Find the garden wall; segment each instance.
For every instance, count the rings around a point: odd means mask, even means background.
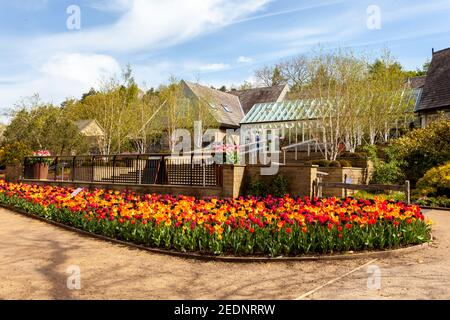
[[[313,183],[317,176],[318,166],[308,166],[297,164],[288,164],[284,165],[280,165],[277,175],[272,176],[262,176],[260,173],[261,168],[266,167],[261,165],[246,165],[245,176],[246,181],[250,180],[253,181],[262,181],[268,185],[272,182],[274,178],[278,175],[284,176],[289,181],[289,194],[296,196],[312,196],[313,190]]]
[[[122,190],[130,190],[140,194],[150,194],[155,193],[160,194],[183,195],[187,195],[199,197],[214,196],[227,196],[223,194],[222,187],[204,187],[194,186],[162,185],[144,185],[122,184],[117,184],[81,182],[59,181],[47,181],[45,180],[41,181],[28,179],[24,179],[22,182],[31,184],[44,185],[54,185],[64,187],[95,189],[104,189],[121,191]]]
[[[322,179],[325,182],[345,182],[345,177],[351,178],[351,184],[365,184],[365,169],[359,168],[320,168],[316,166],[308,166],[297,164],[279,165],[277,176],[276,175],[266,176],[261,175],[261,169],[268,166],[258,165],[223,165],[222,182],[222,186],[216,187],[210,187],[183,185],[162,185],[150,184],[146,185],[124,184],[113,184],[104,182],[81,182],[59,181],[24,179],[20,181],[27,183],[44,184],[77,187],[82,187],[92,189],[99,188],[117,190],[127,189],[142,194],[151,193],[181,195],[187,195],[201,197],[209,196],[230,197],[237,197],[246,193],[245,187],[248,181],[262,181],[268,185],[279,175],[284,176],[288,181],[288,193],[294,196],[313,196],[313,185],[318,176],[318,172],[324,172],[330,174]],[[337,196],[341,197],[345,196],[344,190],[333,188],[323,188],[323,196]],[[348,190],[347,195],[352,195],[355,191]]]
[[[23,172],[23,166],[19,165],[8,165],[7,167],[6,165],[5,176],[5,180],[8,182],[13,182],[13,183],[17,182],[22,178]]]

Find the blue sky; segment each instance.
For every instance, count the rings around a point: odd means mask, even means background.
[[[130,62],[139,84],[149,87],[164,83],[172,75],[180,79],[198,80],[202,83],[216,86],[227,85],[238,85],[245,81],[254,81],[253,74],[255,69],[288,57],[307,52],[319,46],[326,49],[347,47],[377,55],[385,48],[389,48],[397,59],[408,69],[415,69],[431,57],[431,48],[438,50],[450,47],[450,0],[421,1],[417,0],[342,0],[173,0],[167,1],[153,0],[0,0],[0,110],[4,120],[8,109],[22,98],[38,93],[44,101],[59,103],[67,97],[78,97],[92,86],[97,87],[100,79],[112,74],[119,74],[122,67]],[[80,9],[82,27],[78,30],[68,30],[66,23],[68,18],[67,7],[77,5]],[[368,7],[374,5],[380,9],[381,29],[367,28]]]

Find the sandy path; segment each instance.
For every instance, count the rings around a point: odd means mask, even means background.
[[[0,208],[0,299],[293,299],[370,261],[370,258],[357,260],[246,264],[196,261],[154,254],[86,237]],[[450,258],[449,254],[450,234],[450,212],[435,212],[428,213],[437,222],[436,229],[437,244],[428,249],[394,258],[379,260],[375,262],[382,272],[381,290],[367,290],[367,266],[311,294],[308,298],[450,298]],[[68,267],[79,266],[81,273],[81,290],[71,290],[67,288]]]

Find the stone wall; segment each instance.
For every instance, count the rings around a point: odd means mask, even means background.
[[[13,183],[17,182],[22,178],[23,172],[23,166],[21,165],[8,165],[7,167],[6,165],[5,176],[5,180],[8,182],[13,182]]]
[[[130,190],[140,194],[154,194],[152,193],[160,194],[183,195],[187,195],[199,197],[214,196],[223,196],[223,192],[222,187],[210,187],[186,186],[151,185],[144,185],[122,184],[93,183],[85,182],[55,181],[44,181],[25,179],[21,182],[40,185],[51,185],[76,188],[80,187],[92,190],[98,188],[98,189],[117,190],[119,191],[124,190]]]
[[[289,194],[296,196],[313,196],[313,185],[318,176],[318,172],[324,172],[330,174],[322,179],[325,182],[345,182],[345,177],[351,178],[351,184],[364,184],[364,175],[365,169],[359,168],[319,168],[316,166],[307,166],[296,164],[279,165],[279,167],[277,175],[267,176],[261,175],[261,169],[268,166],[258,165],[223,165],[222,180],[222,186],[214,187],[208,187],[184,185],[145,185],[123,184],[112,184],[97,182],[92,183],[86,182],[52,181],[21,180],[26,183],[49,184],[63,186],[81,187],[93,189],[98,188],[118,190],[128,189],[142,194],[151,193],[181,195],[187,195],[201,197],[209,196],[228,197],[237,197],[246,193],[245,187],[248,180],[255,181],[262,181],[269,185],[278,174],[283,176],[288,180],[289,186]],[[344,190],[335,188],[323,188],[323,196],[337,196],[341,197],[345,196]],[[352,195],[354,191],[348,190],[347,195]]]
[[[274,176],[263,176],[260,174],[261,170],[264,166],[260,165],[247,165],[245,175],[245,180],[258,181],[262,181],[269,185],[277,175],[282,175],[287,178],[289,185],[289,194],[297,196],[312,196],[313,190],[313,183],[316,178],[318,167],[316,166],[307,166],[296,164],[288,164],[279,166],[278,174]]]

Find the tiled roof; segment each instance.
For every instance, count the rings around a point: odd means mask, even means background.
[[[427,75],[420,102],[415,111],[422,111],[446,107],[450,107],[450,48],[433,53],[432,60]]]
[[[426,76],[417,76],[419,77],[414,77],[409,79],[409,83],[412,89],[418,89],[423,88],[423,87],[425,84]]]
[[[88,136],[102,136],[105,134],[103,129],[95,119],[86,119],[84,120],[79,120],[74,122],[74,123],[78,128],[80,132]]]
[[[185,90],[188,90],[187,94],[194,95],[200,99],[206,100],[210,104],[211,108],[210,109],[214,117],[222,126],[229,127],[238,127],[240,122],[243,118],[244,114],[238,97],[234,95],[204,86],[186,81],[182,80]]]
[[[239,97],[244,113],[247,114],[255,104],[275,102],[279,102],[283,101],[285,96],[288,91],[288,85],[280,85],[276,86],[268,87],[255,88],[247,90],[235,90],[228,92]]]

